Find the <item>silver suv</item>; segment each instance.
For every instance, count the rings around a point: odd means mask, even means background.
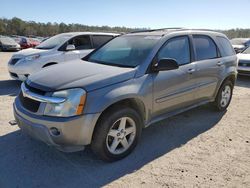
[[[131,33],[117,37],[94,51],[82,60],[75,60],[71,63],[49,67],[29,77],[27,81],[21,85],[22,90],[14,102],[14,110],[16,121],[21,129],[36,138],[63,151],[70,152],[81,150],[87,145],[91,145],[92,150],[103,159],[109,161],[118,160],[128,155],[138,143],[142,129],[156,122],[197,106],[207,103],[212,103],[218,111],[224,111],[230,103],[237,73],[237,57],[229,41],[225,35],[216,32],[203,30],[171,29],[162,29]]]

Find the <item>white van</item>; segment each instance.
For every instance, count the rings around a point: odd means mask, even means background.
[[[92,51],[113,38],[119,34],[111,33],[105,33],[83,32],[72,32],[70,33],[65,33],[59,34],[48,39],[43,42],[39,45],[37,47],[23,50],[14,54],[10,60],[8,64],[8,68],[10,75],[13,79],[21,80],[22,81],[26,80],[29,75],[39,71],[40,70],[45,67],[61,63],[67,62],[71,60],[83,58]]]

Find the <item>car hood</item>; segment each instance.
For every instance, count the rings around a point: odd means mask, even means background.
[[[232,48],[241,49],[246,47],[243,45],[231,45],[234,47]]]
[[[240,61],[241,60],[249,60],[250,62],[250,54],[245,54],[239,53],[241,54],[237,54],[237,55]]]
[[[37,54],[45,54],[50,50],[39,49],[31,48],[27,48],[29,49],[25,49],[18,52],[13,55],[16,56],[21,57]]]
[[[11,43],[3,42],[2,41],[2,45],[7,46],[17,46],[19,44],[12,42],[14,43],[9,42]]]
[[[121,82],[131,79],[134,77],[136,70],[132,68],[125,68],[105,65],[79,60],[72,61],[62,64],[56,65],[46,68],[41,71],[30,76],[27,81],[27,84],[38,89],[46,91],[53,91],[71,88],[75,88],[79,87],[89,91],[101,88]]]

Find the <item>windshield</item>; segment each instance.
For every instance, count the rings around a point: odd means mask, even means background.
[[[243,44],[249,40],[250,39],[241,39],[237,38],[239,39],[232,39],[231,41],[232,45],[245,45]]]
[[[55,36],[54,36],[46,40],[40,44],[35,48],[40,49],[51,49],[56,47],[57,46],[62,44],[72,37],[72,35],[66,34],[60,34]]]
[[[161,37],[157,36],[137,36],[133,35],[135,36],[124,36],[118,37],[112,40],[92,54],[90,56],[87,60],[91,62],[99,63],[109,65],[124,67],[135,67],[145,60],[154,46]]]
[[[16,44],[16,42],[12,39],[8,37],[0,37],[0,39],[1,43],[6,44]]]
[[[250,54],[250,47],[249,47],[245,49],[242,53],[243,54]]]

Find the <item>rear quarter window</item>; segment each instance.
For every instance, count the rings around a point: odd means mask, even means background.
[[[229,40],[224,37],[218,36],[216,37],[219,43],[219,46],[222,57],[230,56],[235,55],[235,52]]]

